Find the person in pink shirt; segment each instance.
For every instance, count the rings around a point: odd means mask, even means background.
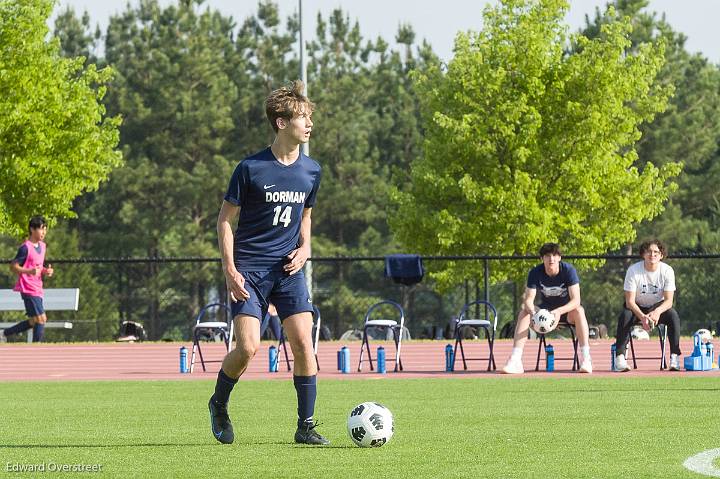
[[[44,333],[44,325],[47,319],[43,305],[43,276],[53,276],[53,270],[50,264],[45,265],[46,245],[43,241],[47,232],[47,225],[43,216],[35,216],[30,219],[29,226],[29,236],[19,248],[15,258],[11,262],[10,267],[13,272],[19,276],[13,290],[19,292],[25,304],[26,314],[28,319],[4,330],[0,330],[0,336],[10,336],[33,328],[33,342],[42,341]]]

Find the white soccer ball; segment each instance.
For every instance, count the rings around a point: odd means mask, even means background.
[[[545,309],[540,309],[532,316],[530,324],[531,328],[538,334],[546,334],[554,330],[557,326],[558,322],[554,315],[549,311]]]
[[[347,426],[349,435],[354,443],[361,447],[379,447],[384,445],[392,438],[394,431],[394,423],[393,416],[389,409],[382,405],[374,402],[365,402],[353,408],[348,417]]]
[[[700,329],[695,332],[695,334],[700,336],[701,343],[705,344],[708,343],[712,342],[713,336],[712,338],[712,334],[709,330],[705,329]]]

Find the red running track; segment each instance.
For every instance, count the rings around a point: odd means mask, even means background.
[[[179,380],[214,379],[220,366],[218,362],[207,364],[208,372],[203,372],[198,360],[193,374],[179,374],[179,349],[183,344],[190,350],[192,345],[180,343],[125,343],[73,344],[58,343],[50,344],[4,343],[0,346],[0,381],[79,380]],[[456,362],[456,373],[447,373],[444,369],[444,350],[449,341],[407,341],[402,345],[403,372],[393,373],[394,362],[387,361],[388,374],[382,375],[370,371],[368,363],[363,363],[363,373],[356,372],[360,348],[360,341],[343,343],[332,341],[320,343],[319,352],[320,374],[324,378],[351,379],[438,377],[514,377],[486,371],[488,361],[470,361],[465,372],[459,357]],[[526,373],[522,377],[544,377],[549,376],[571,377],[578,374],[571,371],[571,361],[560,361],[556,358],[571,356],[572,346],[568,340],[553,340],[556,360],[556,372],[534,371],[538,341],[530,340],[527,344],[523,357]],[[268,373],[268,348],[275,343],[263,342],[259,351],[243,377],[247,379],[287,379],[292,377],[281,354],[278,373]],[[591,341],[591,349],[595,370],[592,376],[620,375],[609,371],[610,347],[612,340]],[[659,370],[659,359],[639,361],[637,370],[622,374],[629,377],[640,375],[671,374],[696,375],[717,374],[717,372],[668,372]],[[351,349],[351,374],[342,374],[337,371],[337,351],[344,343]],[[636,342],[636,353],[640,356],[659,356],[659,347],[657,339]],[[512,345],[511,340],[497,340],[495,347],[497,368],[501,368],[509,355]],[[202,343],[205,359],[221,360],[225,353],[221,343]],[[466,355],[487,356],[486,342],[465,340]],[[371,342],[374,358],[377,346],[384,345],[388,358],[394,358],[394,345],[390,342]],[[680,344],[687,355],[692,352],[692,343],[688,338]],[[541,369],[544,369],[544,352],[541,357]]]

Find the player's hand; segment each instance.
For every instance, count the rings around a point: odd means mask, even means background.
[[[244,286],[245,280],[241,273],[236,270],[232,272],[226,271],[225,275],[227,287],[229,291],[232,302],[244,301],[250,298],[249,293]]]
[[[304,247],[300,247],[300,248],[293,250],[287,257],[289,261],[284,267],[284,271],[291,275],[297,272],[302,269],[305,263],[310,256],[310,252],[309,248]]]
[[[33,276],[40,276],[42,271],[42,267],[40,266],[36,266],[32,268],[30,268],[31,270],[28,274],[32,275]]]
[[[54,269],[53,269],[51,264],[48,264],[48,267],[43,269],[43,273],[47,276],[49,277],[53,276],[54,272]]]
[[[654,323],[650,317],[646,315],[642,315],[644,316],[641,319],[641,323],[644,330],[649,332],[653,329],[654,325]]]

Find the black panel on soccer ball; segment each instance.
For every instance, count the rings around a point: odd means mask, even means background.
[[[370,422],[376,430],[380,430],[384,428],[383,422],[383,418],[381,414],[375,413],[370,416],[369,419]]]
[[[359,442],[363,439],[366,434],[366,432],[364,428],[360,426],[352,429],[351,434],[354,439]]]

